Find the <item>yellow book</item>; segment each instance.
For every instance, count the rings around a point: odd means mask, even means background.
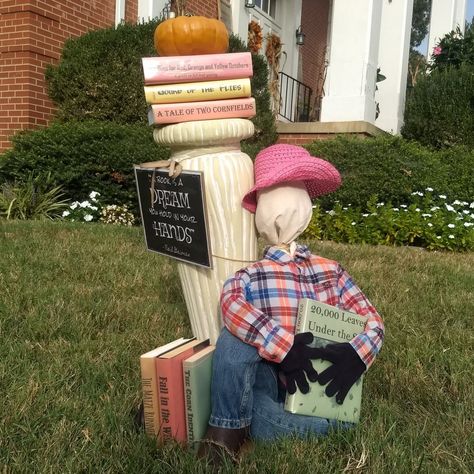
[[[146,102],[149,104],[155,104],[188,102],[238,98],[245,97],[250,97],[251,93],[250,78],[242,78],[240,79],[235,79],[212,81],[174,84],[168,84],[148,86],[144,86]]]

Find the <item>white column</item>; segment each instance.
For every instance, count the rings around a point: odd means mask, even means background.
[[[374,96],[378,54],[382,4],[381,0],[333,0],[330,38],[329,43],[329,63],[325,88],[325,96],[322,101],[321,122],[338,121],[365,121],[373,123],[375,119],[375,103]]]
[[[165,0],[138,0],[137,12],[138,22],[147,22],[159,16],[165,6],[166,2]]]
[[[466,8],[467,0],[432,0],[431,14],[429,34],[428,45],[427,58],[430,59],[434,48],[444,36],[454,30],[455,30],[458,25],[463,33],[465,28]]]
[[[375,98],[379,105],[380,113],[374,124],[384,130],[395,134],[399,133],[402,124],[405,104],[406,88],[411,28],[413,8],[413,0],[399,0],[395,1],[383,0],[378,61],[378,65],[386,79],[377,84],[378,89],[375,94]]]
[[[120,25],[121,21],[125,19],[125,0],[116,0],[115,5],[115,26]]]

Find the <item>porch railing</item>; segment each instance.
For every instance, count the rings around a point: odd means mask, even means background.
[[[311,88],[300,81],[280,71],[279,76],[279,82],[280,100],[279,115],[291,122],[305,122],[310,121],[310,108],[312,92]]]

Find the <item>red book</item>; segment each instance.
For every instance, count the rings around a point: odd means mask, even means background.
[[[253,73],[252,61],[250,52],[242,52],[240,53],[231,53],[200,55],[182,56],[148,57],[142,58],[144,76],[145,85],[217,80],[224,79],[231,79],[251,77]]]
[[[180,442],[187,442],[187,437],[185,411],[184,389],[182,365],[184,360],[201,350],[209,345],[209,340],[194,340],[179,347],[163,355],[156,359],[156,368],[158,384],[160,415],[161,425],[159,435],[159,439],[163,441],[174,439]]]
[[[152,104],[149,109],[148,115],[149,125],[154,125],[172,123],[177,123],[191,121],[233,118],[249,118],[256,115],[255,98],[240,98],[238,99],[232,99],[209,101],[182,103],[160,104]]]

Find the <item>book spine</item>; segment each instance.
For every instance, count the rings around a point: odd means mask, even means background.
[[[183,381],[184,385],[185,407],[185,416],[186,424],[187,440],[189,444],[193,444],[195,440],[194,423],[194,408],[193,404],[192,381],[192,371],[184,362],[183,367]]]
[[[251,77],[253,73],[251,54],[248,51],[243,53],[234,53],[187,56],[151,57],[142,58],[144,76],[145,85],[203,81]]]
[[[222,99],[230,99],[246,97],[250,97],[251,91],[250,79],[244,78],[242,79],[234,79],[218,81],[211,81],[190,83],[147,86],[144,87],[145,93],[145,99],[148,104],[177,103],[182,102],[194,102],[203,100],[206,101]]]
[[[159,438],[162,441],[166,441],[172,439],[173,437],[171,422],[171,412],[170,408],[171,400],[170,394],[171,378],[172,375],[169,370],[169,365],[166,360],[156,359],[156,369],[158,382],[159,398],[159,409],[160,417]]]
[[[150,106],[148,118],[150,125],[171,123],[177,123],[198,120],[205,120],[231,118],[239,117],[240,118],[249,118],[255,116],[256,112],[255,102],[255,98],[245,98],[241,99],[234,99],[183,103],[165,104],[154,104]]]
[[[155,358],[141,358],[140,360],[142,392],[143,396],[144,417],[145,431],[148,436],[153,437],[158,435],[160,425],[158,397],[158,386],[155,367]]]
[[[186,442],[186,429],[184,409],[184,396],[182,374],[182,360],[178,358],[174,359],[157,359],[157,363],[156,367],[158,376],[160,413],[161,422],[160,439],[166,441],[173,439],[182,442]]]
[[[307,313],[307,305],[309,304],[309,300],[305,299],[303,299],[299,302],[297,316],[295,326],[295,334],[299,333],[304,332],[304,327],[306,323],[305,320],[305,316]]]

